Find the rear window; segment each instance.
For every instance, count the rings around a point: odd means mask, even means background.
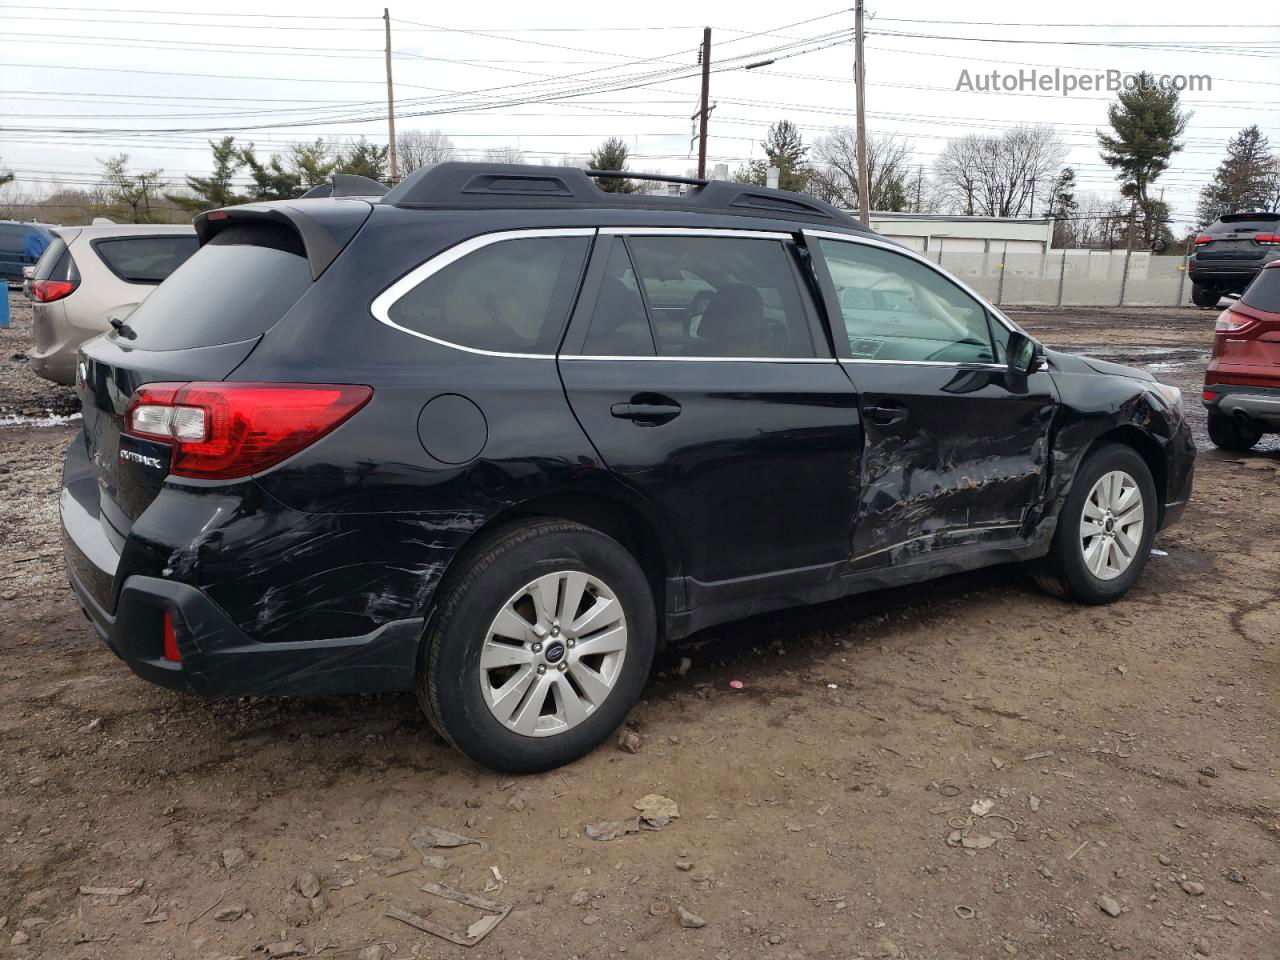
[[[75,264],[65,241],[60,237],[55,237],[37,262],[33,276],[33,280],[75,281]]]
[[[198,244],[196,236],[179,235],[175,236],[143,236],[91,241],[92,248],[117,277],[130,283],[161,283],[196,251]]]
[[[313,277],[300,239],[292,229],[275,223],[256,222],[229,225],[195,253],[152,293],[126,321],[136,336],[130,344],[140,349],[169,350],[228,343],[256,338],[280,320],[309,287]]]
[[[1267,267],[1261,270],[1254,280],[1241,297],[1241,302],[1248,306],[1258,310],[1276,313],[1280,313],[1280,268]]]
[[[574,298],[590,238],[572,237],[533,237],[497,242],[469,254],[434,273],[391,305],[387,313],[390,320],[402,328],[463,346],[498,352],[554,354]]]
[[[1225,215],[1209,227],[1207,232],[1212,235],[1240,232],[1273,232],[1280,229],[1280,214],[1251,214],[1247,215],[1237,214],[1235,215]]]

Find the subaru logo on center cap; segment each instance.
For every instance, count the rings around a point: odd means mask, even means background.
[[[561,660],[565,653],[565,645],[559,642],[553,642],[546,647],[544,655],[547,662],[554,664]]]

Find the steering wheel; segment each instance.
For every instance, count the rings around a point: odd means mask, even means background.
[[[692,321],[704,313],[712,298],[714,291],[704,289],[697,292],[690,301],[686,309],[685,324],[686,333],[691,333]]]

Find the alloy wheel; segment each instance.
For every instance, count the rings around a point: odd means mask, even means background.
[[[494,717],[512,732],[531,737],[551,736],[570,730],[590,717],[611,693],[619,679],[627,647],[627,624],[624,610],[614,591],[598,578],[580,571],[566,570],[543,575],[521,588],[502,606],[489,627],[480,656],[480,684],[485,701]]]
[[[1085,501],[1080,526],[1080,543],[1086,567],[1098,579],[1111,580],[1122,575],[1134,561],[1142,544],[1145,515],[1142,493],[1135,479],[1123,470],[1105,473],[1094,485]]]

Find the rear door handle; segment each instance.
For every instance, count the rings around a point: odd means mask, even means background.
[[[872,404],[867,404],[862,407],[863,414],[872,422],[878,425],[891,425],[905,420],[908,416],[908,410],[904,405],[891,402],[886,402],[880,405]]]
[[[682,409],[680,405],[674,402],[664,403],[616,403],[611,406],[610,411],[613,417],[621,419],[629,419],[643,424],[654,425],[668,422],[680,414]]]

